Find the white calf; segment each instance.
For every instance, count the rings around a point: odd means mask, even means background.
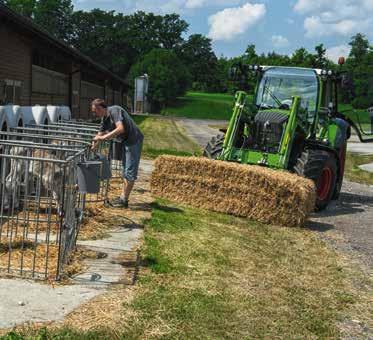
[[[45,161],[19,159],[15,158],[11,158],[10,165],[10,171],[5,180],[4,210],[11,208],[11,201],[15,210],[19,207],[19,189],[21,185],[24,185],[24,189],[27,190],[29,195],[33,193],[41,195],[43,190],[49,192],[52,190],[52,196],[56,203],[58,211],[60,213],[61,199],[60,195],[62,191],[62,182],[63,170],[60,164],[47,161],[50,159],[57,159],[53,153],[48,151],[44,152],[41,150],[35,150],[32,154],[32,158],[45,158]],[[9,153],[13,156],[29,156],[28,152],[29,148],[21,146],[13,147]],[[36,189],[35,184],[41,187]]]

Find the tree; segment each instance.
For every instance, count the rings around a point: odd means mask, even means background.
[[[359,33],[358,33],[354,36],[353,36],[349,44],[351,47],[349,58],[353,59],[354,63],[356,64],[361,62],[366,54],[368,53],[369,47],[369,43],[368,41],[363,34]]]
[[[182,36],[187,30],[189,25],[176,14],[170,14],[163,16],[139,11],[129,16],[125,16],[125,20],[127,21],[128,31],[127,30],[128,39],[132,42],[132,46],[136,49],[138,55],[143,56],[148,53],[153,49],[159,48],[172,49],[181,44],[183,40]]]
[[[351,76],[353,85],[351,91],[345,91],[354,108],[364,109],[373,105],[373,92],[372,88],[373,84],[373,52],[369,45],[369,42],[363,34],[359,33],[352,37],[350,42],[351,50],[349,57],[346,62],[345,69]]]
[[[315,49],[316,53],[313,67],[322,69],[327,67],[328,61],[326,57],[326,49],[323,44],[320,44],[315,47]]]
[[[313,56],[304,48],[303,47],[298,49],[296,49],[291,58],[291,62],[293,66],[300,67],[312,67],[313,60]]]
[[[253,44],[249,44],[246,49],[244,55],[243,59],[246,64],[253,64],[253,65],[258,63],[258,56],[256,52],[256,46]]]
[[[103,11],[99,9],[95,9],[89,12],[79,11],[73,13],[72,20],[73,33],[70,37],[69,42],[73,46],[96,61],[104,65],[108,68],[122,77],[126,76],[132,64],[136,61],[137,53],[129,39],[132,38],[128,35],[129,27],[126,17],[120,14],[116,15],[114,11]]]
[[[211,47],[211,39],[208,38],[200,34],[194,34],[189,37],[187,41],[182,44],[178,50],[178,55],[185,65],[187,65],[192,78],[194,89],[199,90],[216,91],[218,87],[218,70],[217,59]]]
[[[35,8],[33,18],[35,23],[42,27],[45,30],[56,37],[58,39],[68,41],[72,32],[72,27],[71,20],[73,12],[73,6],[71,0],[37,0]]]
[[[133,83],[134,79],[138,76],[145,74],[149,75],[149,83],[148,98],[151,103],[153,111],[158,111],[171,101],[185,93],[190,84],[190,75],[188,70],[173,51],[162,49],[155,49],[146,55],[137,63],[131,68],[129,75],[130,82]]]
[[[182,20],[178,14],[166,14],[165,16],[161,17],[160,24],[157,28],[158,32],[158,37],[161,47],[171,50],[180,45],[183,41],[182,34],[186,33],[188,29],[189,25],[186,21]]]
[[[36,0],[5,0],[5,4],[18,13],[27,17],[32,18],[35,12],[36,4]]]

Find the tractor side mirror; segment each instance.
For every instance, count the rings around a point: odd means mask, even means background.
[[[347,90],[352,90],[353,88],[353,80],[350,74],[343,74],[341,77],[341,88]]]
[[[228,75],[229,79],[229,80],[234,81],[238,79],[239,69],[238,67],[234,66],[232,67],[230,67]]]

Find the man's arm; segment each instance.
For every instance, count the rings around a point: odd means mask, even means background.
[[[105,133],[104,131],[99,131],[93,139],[91,149],[92,147],[92,151],[93,150],[97,149],[98,146],[101,141],[101,139],[98,139],[101,137],[106,134]]]
[[[124,125],[122,121],[118,121],[117,123],[116,121],[116,128],[112,131],[106,134],[101,135],[100,141],[101,140],[109,140],[114,138],[119,135],[124,133],[125,129],[124,130]]]

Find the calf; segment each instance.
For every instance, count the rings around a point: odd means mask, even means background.
[[[11,147],[10,155],[15,156],[31,156],[34,158],[42,158],[46,161],[20,159],[16,158],[11,158],[10,163],[10,170],[5,179],[4,201],[4,210],[7,210],[11,208],[11,201],[13,204],[13,208],[18,210],[20,197],[19,196],[20,191],[19,188],[23,185],[25,190],[29,195],[35,193],[33,194],[41,195],[43,190],[48,193],[52,190],[52,196],[56,203],[59,214],[62,201],[60,195],[63,189],[62,181],[63,171],[62,165],[48,161],[48,159],[57,159],[56,155],[49,151],[45,151],[37,149],[30,153],[30,148],[19,146]]]

